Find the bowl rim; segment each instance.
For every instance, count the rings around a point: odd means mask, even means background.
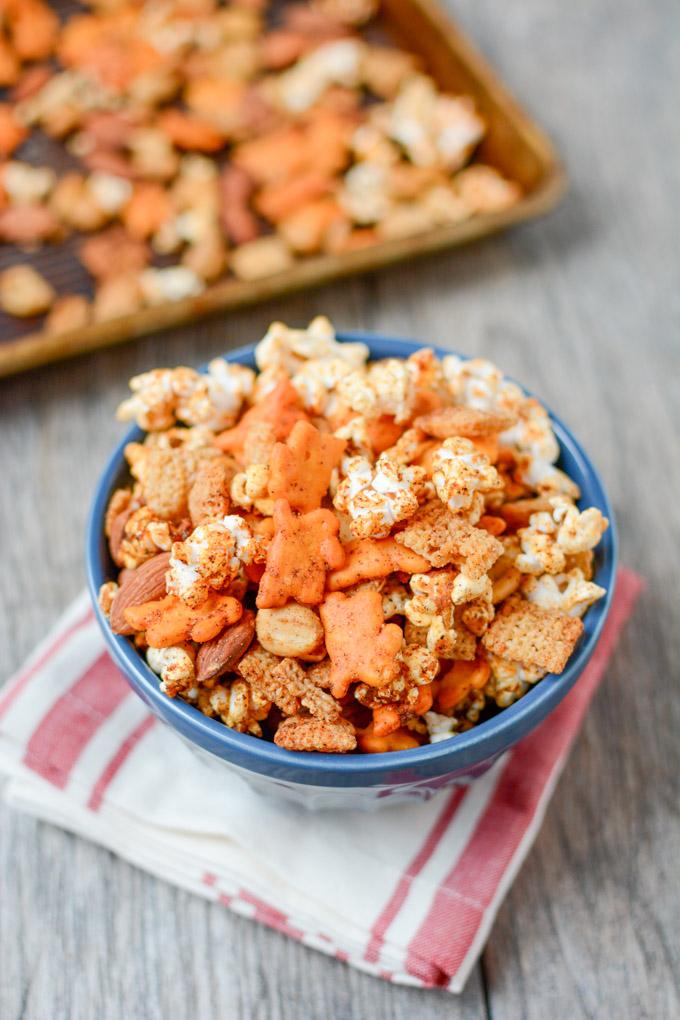
[[[226,762],[231,750],[241,759],[250,758],[261,767],[254,770],[274,778],[278,770],[301,770],[300,782],[309,782],[312,772],[314,780],[341,773],[355,778],[369,772],[373,778],[446,761],[446,772],[455,770],[455,759],[463,759],[467,765],[483,762],[498,753],[498,746],[508,747],[534,728],[566,695],[587,665],[601,634],[614,597],[618,559],[618,535],[612,508],[598,472],[570,429],[541,401],[549,415],[562,452],[566,448],[577,463],[581,480],[587,477],[598,496],[597,503],[610,522],[598,548],[603,560],[597,573],[608,593],[587,612],[592,628],[576,649],[562,675],[547,674],[520,699],[470,730],[446,740],[402,751],[351,755],[288,751],[267,740],[234,731],[180,699],[169,699],[160,689],[157,677],[126,636],[114,635],[96,600],[100,585],[110,578],[101,553],[104,517],[111,492],[123,466],[125,445],[147,434],[136,425],[129,429],[111,454],[96,486],[87,524],[85,557],[88,586],[96,617],[110,652],[135,692],[158,708],[167,722],[203,749],[207,743],[222,745]],[[361,330],[338,330],[335,336],[342,342],[363,342],[369,346],[371,359],[406,356],[429,345],[439,357],[453,354],[466,361],[476,357],[438,346]],[[221,356],[230,362],[254,365],[255,342],[228,351]],[[526,387],[517,383],[527,396],[534,396]]]

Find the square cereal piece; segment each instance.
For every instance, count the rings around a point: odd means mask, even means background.
[[[433,501],[420,508],[402,531],[393,535],[396,541],[406,546],[425,558],[436,568],[452,563],[465,570],[466,575],[475,581],[481,578],[491,567],[503,552],[502,544],[485,530],[477,528],[461,517],[453,514],[439,501]]]
[[[527,667],[544,669],[555,674],[562,673],[583,630],[583,623],[579,618],[566,615],[552,609],[548,610],[519,599],[512,598],[503,606],[481,641],[489,651]]]

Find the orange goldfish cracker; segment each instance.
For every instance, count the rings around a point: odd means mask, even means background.
[[[123,209],[121,215],[123,225],[131,236],[143,241],[147,240],[153,236],[173,214],[173,202],[168,192],[161,184],[154,182],[140,182],[135,185],[133,193]]]
[[[503,573],[493,580],[492,587],[492,602],[496,604],[500,603],[516,592],[520,585],[523,575],[516,567],[509,565]]]
[[[193,151],[208,153],[216,152],[225,145],[225,135],[209,120],[174,108],[164,111],[158,118],[158,126],[165,134],[178,148]]]
[[[515,530],[529,525],[531,516],[535,513],[550,512],[552,508],[547,497],[539,496],[504,503],[498,510],[499,515],[505,520],[509,528]]]
[[[373,709],[373,721],[372,725],[374,734],[378,737],[383,737],[400,729],[402,723],[400,714],[397,708],[393,705],[380,705]]]
[[[267,424],[271,426],[276,440],[286,439],[296,422],[307,419],[307,414],[301,409],[299,394],[288,380],[281,380],[262,403],[248,409],[236,426],[221,433],[215,439],[215,444],[224,451],[233,453],[237,457],[242,454],[244,443],[253,424]]]
[[[441,677],[436,698],[437,711],[446,712],[451,709],[455,709],[468,695],[472,691],[483,689],[491,673],[487,660],[478,658],[472,661],[458,661]]]
[[[326,647],[332,664],[331,677],[331,692],[336,697],[343,697],[352,681],[361,681],[371,686],[380,687],[394,679],[400,670],[397,655],[403,643],[403,634],[400,627],[393,623],[384,624],[381,593],[371,590],[362,590],[348,596],[338,592],[330,594],[321,607],[320,612],[325,631]]]
[[[482,515],[476,526],[494,536],[498,536],[506,530],[507,524],[502,517],[491,515]]]
[[[57,16],[43,0],[10,0],[6,5],[9,28],[13,47],[19,58],[23,61],[43,60],[51,54],[56,42],[59,23]]]
[[[376,419],[368,420],[366,427],[366,433],[371,449],[376,455],[380,455],[398,442],[403,433],[404,429],[402,425],[397,424],[392,416],[382,416]]]
[[[277,499],[274,509],[274,519],[275,533],[267,551],[266,568],[261,581],[257,599],[257,608],[269,608],[284,605],[291,598],[307,605],[316,605],[322,603],[327,569],[336,569],[344,562],[344,551],[337,538],[339,521],[330,510],[318,509],[299,516],[294,513],[286,500]]]
[[[346,445],[344,441],[322,433],[306,421],[300,420],[294,426],[285,444],[277,443],[272,450],[270,462],[269,495],[274,499],[286,499],[293,509],[305,513],[320,507],[322,498],[326,494],[333,469],[339,464]]]
[[[365,729],[357,731],[357,744],[360,750],[366,753],[381,753],[408,750],[420,746],[420,742],[415,734],[406,728],[402,728],[383,736],[377,735],[371,725]]]
[[[277,223],[308,203],[326,195],[332,190],[333,184],[332,178],[314,169],[283,181],[278,181],[267,184],[257,194],[253,203],[257,211],[273,223]]]
[[[330,231],[348,222],[346,215],[337,202],[331,197],[319,199],[301,206],[279,222],[278,232],[292,251],[300,255],[308,255],[319,251],[324,247],[326,238]]]
[[[148,645],[157,648],[170,647],[184,642],[190,639],[199,643],[213,639],[228,625],[239,621],[243,611],[241,603],[229,595],[213,594],[197,607],[189,607],[177,596],[169,595],[162,599],[148,602],[125,610],[125,620],[137,631],[144,631]]]
[[[344,546],[347,556],[343,566],[328,574],[327,585],[329,591],[338,591],[363,581],[386,577],[393,572],[424,573],[430,569],[430,564],[427,559],[392,538],[392,536],[381,540],[363,539],[351,542]]]

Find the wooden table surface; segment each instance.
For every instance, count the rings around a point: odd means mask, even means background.
[[[170,888],[93,845],[0,807],[0,1016],[5,1020],[254,1020],[362,1020],[368,1018],[610,1019],[680,1017],[680,746],[678,548],[680,541],[678,434],[680,411],[680,141],[677,100],[680,95],[680,11],[676,0],[524,0],[508,5],[492,0],[451,0],[452,8],[523,101],[555,138],[564,155],[573,186],[563,206],[550,218],[469,248],[33,373],[0,385],[2,549],[0,579],[0,659],[2,678],[16,667],[83,584],[83,529],[90,492],[121,427],[112,416],[130,375],[157,364],[200,361],[229,347],[259,338],[273,317],[298,325],[323,310],[340,326],[374,328],[489,356],[540,394],[572,426],[602,472],[616,508],[624,562],[646,576],[649,586],[622,640],[547,814],[543,828],[498,917],[485,953],[461,997],[401,988],[365,976],[228,911]]]

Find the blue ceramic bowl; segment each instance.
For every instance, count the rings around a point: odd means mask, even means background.
[[[90,591],[108,649],[129,682],[153,713],[187,741],[213,768],[234,770],[263,793],[282,795],[310,807],[372,808],[410,798],[427,798],[440,789],[471,778],[486,771],[497,758],[534,729],[549,714],[575,684],[592,655],[610,607],[614,589],[617,553],[616,531],[611,508],[599,476],[575,437],[554,415],[550,415],[561,450],[560,465],[581,487],[583,506],[596,506],[609,518],[610,526],[597,549],[595,581],[607,589],[607,595],[586,613],[584,634],[565,671],[559,676],[549,675],[529,690],[522,699],[467,732],[435,744],[401,752],[347,756],[286,751],[269,742],[231,730],[178,699],[172,701],[160,691],[158,679],[128,639],[113,634],[96,604],[99,586],[116,575],[104,536],[104,515],[112,491],[129,477],[123,454],[125,444],[143,437],[140,429],[132,428],[115,450],[97,486],[87,529],[86,561]],[[372,358],[405,357],[422,346],[414,342],[357,332],[340,334],[339,340],[364,341],[370,348]],[[226,359],[255,367],[253,345],[228,352]],[[439,356],[452,352],[438,349]]]

